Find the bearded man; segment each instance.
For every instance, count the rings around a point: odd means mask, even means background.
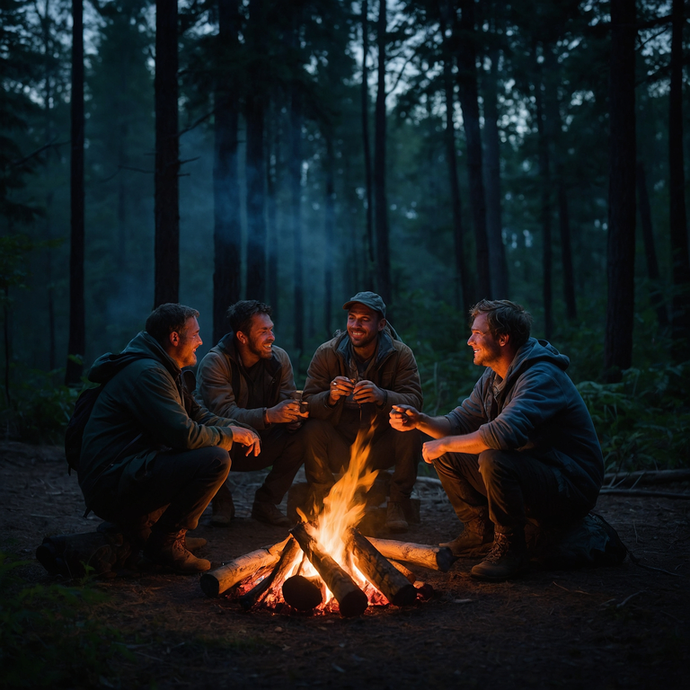
[[[255,429],[261,438],[261,453],[254,458],[231,450],[232,471],[253,471],[273,467],[255,494],[251,517],[265,523],[289,527],[290,521],[278,507],[293,481],[303,459],[303,439],[300,428],[308,413],[302,411],[296,392],[293,370],[288,354],[274,344],[275,338],[270,306],[255,300],[244,300],[231,305],[226,313],[231,329],[202,360],[198,368],[195,398],[218,416],[228,416]],[[234,516],[234,503],[227,481],[213,498],[211,523],[220,526],[228,525]]]

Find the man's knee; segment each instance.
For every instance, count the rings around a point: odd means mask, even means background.
[[[487,449],[479,454],[478,459],[479,472],[487,485],[493,481],[502,477],[512,474],[515,468],[516,460],[515,454],[500,450],[494,449]]]
[[[230,471],[232,461],[228,451],[218,446],[199,449],[199,456],[198,461],[200,466],[204,468],[211,473],[223,478],[223,482]]]

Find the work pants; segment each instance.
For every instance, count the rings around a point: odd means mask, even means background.
[[[486,513],[498,532],[510,533],[525,526],[528,517],[550,526],[566,526],[582,518],[590,511],[591,505],[560,470],[522,452],[489,449],[477,455],[456,453],[448,453],[436,459],[434,464],[444,489],[458,517],[464,524]]]

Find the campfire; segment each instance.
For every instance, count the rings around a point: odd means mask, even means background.
[[[454,559],[449,549],[382,539],[367,538],[359,532],[356,526],[365,515],[367,494],[378,473],[365,467],[373,430],[359,434],[352,450],[349,466],[324,500],[323,508],[312,522],[299,510],[302,520],[282,542],[248,553],[201,577],[201,587],[209,597],[228,592],[247,610],[260,605],[278,610],[287,605],[296,611],[339,612],[341,616],[350,617],[363,614],[369,605],[384,605],[407,606],[430,595],[430,588],[416,581],[416,577],[401,561],[447,572]]]

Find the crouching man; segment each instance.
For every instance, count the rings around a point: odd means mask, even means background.
[[[195,528],[201,515],[228,475],[231,463],[228,452],[236,442],[244,446],[247,454],[259,454],[261,441],[253,430],[237,426],[233,420],[216,416],[199,406],[186,391],[181,380],[181,370],[196,363],[196,350],[202,343],[199,333],[198,311],[180,304],[163,304],[153,311],[146,322],[146,330],[138,334],[119,355],[107,354],[99,358],[90,370],[89,380],[104,385],[85,428],[79,470],[79,482],[87,507],[104,520],[112,522],[130,543],[134,551],[143,548],[145,560],[181,573],[192,573],[210,569],[210,561],[195,557],[186,546],[186,531]]]
[[[468,398],[447,416],[429,417],[408,406],[395,406],[389,418],[392,427],[401,431],[417,429],[436,439],[423,444],[423,458],[435,467],[456,514],[464,524],[464,531],[448,545],[457,557],[473,557],[487,553],[484,561],[471,568],[472,577],[498,582],[521,574],[528,566],[524,529],[528,515],[544,526],[569,526],[585,516],[594,507],[603,479],[603,457],[594,427],[584,402],[566,372],[570,360],[545,341],[530,338],[531,317],[521,306],[505,300],[482,301],[473,307],[469,345],[474,353],[474,364],[488,367]]]

